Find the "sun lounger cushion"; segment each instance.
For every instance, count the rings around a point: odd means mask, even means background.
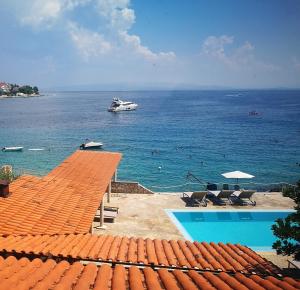
[[[104,210],[104,218],[116,218],[118,214],[118,213],[114,211]]]
[[[218,190],[210,190],[207,192],[217,197],[220,193],[222,191]]]
[[[191,198],[193,194],[193,192],[183,192],[183,197],[186,197]]]
[[[205,191],[201,191],[197,192],[183,192],[183,198],[188,198],[189,202],[189,203],[193,203],[194,205],[198,205],[202,204],[203,206],[207,206],[207,203],[206,198],[207,192]]]
[[[246,204],[244,205],[250,204],[254,206],[256,205],[256,202],[252,200],[251,199],[251,198],[255,192],[254,190],[241,190],[239,191],[234,191],[233,195],[234,199],[234,202],[237,203]]]
[[[119,209],[119,207],[109,206],[104,206],[104,210],[107,211],[113,211],[118,213]]]

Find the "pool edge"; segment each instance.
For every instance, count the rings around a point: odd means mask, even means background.
[[[179,231],[184,237],[186,239],[192,242],[194,242],[194,240],[181,224],[177,219],[173,213],[173,210],[171,209],[165,209],[166,214],[167,214],[173,223]]]
[[[195,241],[181,224],[178,220],[173,213],[174,212],[204,212],[202,211],[211,212],[229,212],[227,211],[234,212],[254,212],[252,211],[259,212],[296,212],[296,210],[292,209],[216,209],[200,209],[196,208],[198,209],[164,209],[167,214],[173,223],[184,237],[186,239],[193,242]],[[243,245],[245,246],[256,252],[263,252],[276,253],[276,249],[275,251],[272,247],[252,247],[247,245]]]

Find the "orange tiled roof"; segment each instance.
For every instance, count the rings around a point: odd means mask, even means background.
[[[249,273],[272,274],[280,274],[280,269],[247,247],[236,244],[210,243],[200,242],[165,240],[119,237],[119,236],[83,234],[75,235],[56,235],[50,236],[46,235],[30,236],[10,236],[6,238],[0,237],[0,252],[19,253],[33,254],[43,256],[60,257],[107,262],[157,266],[159,267],[201,269],[215,271],[225,271]]]
[[[117,153],[82,151],[76,151],[60,165],[43,178],[31,176],[23,176],[19,178],[10,185],[10,189],[11,195],[7,198],[0,198],[0,234],[4,235],[15,234],[51,234],[74,233],[85,233],[89,232],[94,216],[109,183],[114,173],[121,158],[121,154]]]
[[[186,289],[190,290],[203,289],[211,290],[216,289],[222,289],[227,290],[234,289],[238,290],[257,289],[270,289],[274,290],[287,289],[291,290],[300,288],[300,282],[294,279],[287,277],[280,279],[269,276],[263,278],[257,275],[246,276],[240,273],[236,273],[232,275],[223,272],[219,274],[214,274],[209,272],[201,273],[191,270],[185,272],[181,270],[168,271],[167,269],[154,270],[149,267],[141,269],[135,266],[127,268],[119,264],[113,268],[108,265],[97,266],[92,263],[85,266],[79,262],[71,264],[66,261],[62,261],[58,263],[51,259],[47,259],[44,263],[41,259],[35,259],[31,261],[26,258],[18,260],[14,256],[10,256],[4,259],[0,256],[0,290],[13,289],[90,289],[108,290],[110,289],[117,290],[139,290],[143,289],[156,290],[161,290],[165,289],[172,290]]]
[[[47,180],[52,179],[62,179],[83,184],[91,185],[96,186],[99,191],[105,192],[109,182],[114,174],[121,159],[121,154],[119,153],[106,152],[88,151],[81,151],[79,150],[70,156],[48,174],[46,177]]]

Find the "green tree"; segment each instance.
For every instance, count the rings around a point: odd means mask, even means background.
[[[19,175],[18,175],[13,172],[4,171],[4,169],[0,168],[0,180],[6,180],[10,182],[11,182],[19,177]]]
[[[283,190],[283,195],[290,198],[294,200],[296,204],[295,208],[296,212],[288,215],[285,219],[277,219],[275,224],[272,227],[274,235],[278,237],[278,240],[273,244],[273,248],[276,249],[277,254],[288,255],[293,255],[296,260],[300,260],[300,179],[295,186],[289,186]]]
[[[31,86],[26,85],[24,86],[23,86],[19,88],[19,92],[26,94],[32,94],[33,92],[33,90]]]
[[[33,89],[34,93],[37,94],[39,93],[38,87],[36,86],[34,86]]]

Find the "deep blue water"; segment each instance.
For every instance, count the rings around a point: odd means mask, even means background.
[[[293,211],[279,211],[275,212],[249,211],[224,211],[210,212],[202,211],[200,212],[173,212],[173,214],[189,235],[192,240],[212,242],[237,243],[253,248],[255,250],[270,250],[277,238],[274,236],[271,228],[277,218],[284,219]]]
[[[177,186],[188,182],[186,175],[190,171],[204,181],[217,182],[231,182],[223,178],[220,174],[227,171],[240,170],[256,176],[252,181],[261,185],[279,182],[294,182],[300,178],[300,168],[296,163],[300,162],[300,91],[286,90],[254,90],[250,91],[170,91],[116,92],[60,92],[48,94],[39,98],[17,99],[0,99],[0,146],[25,146],[24,151],[19,153],[0,152],[0,164],[12,164],[16,170],[43,175],[49,171],[75,150],[87,138],[104,143],[104,150],[123,152],[123,157],[118,173],[119,179],[136,180],[157,191],[186,191],[192,189],[191,185]],[[110,113],[106,111],[114,96],[137,102],[140,108],[133,112]],[[28,148],[42,148],[47,150],[38,152],[28,151]],[[258,111],[258,116],[249,116],[249,111]]]

